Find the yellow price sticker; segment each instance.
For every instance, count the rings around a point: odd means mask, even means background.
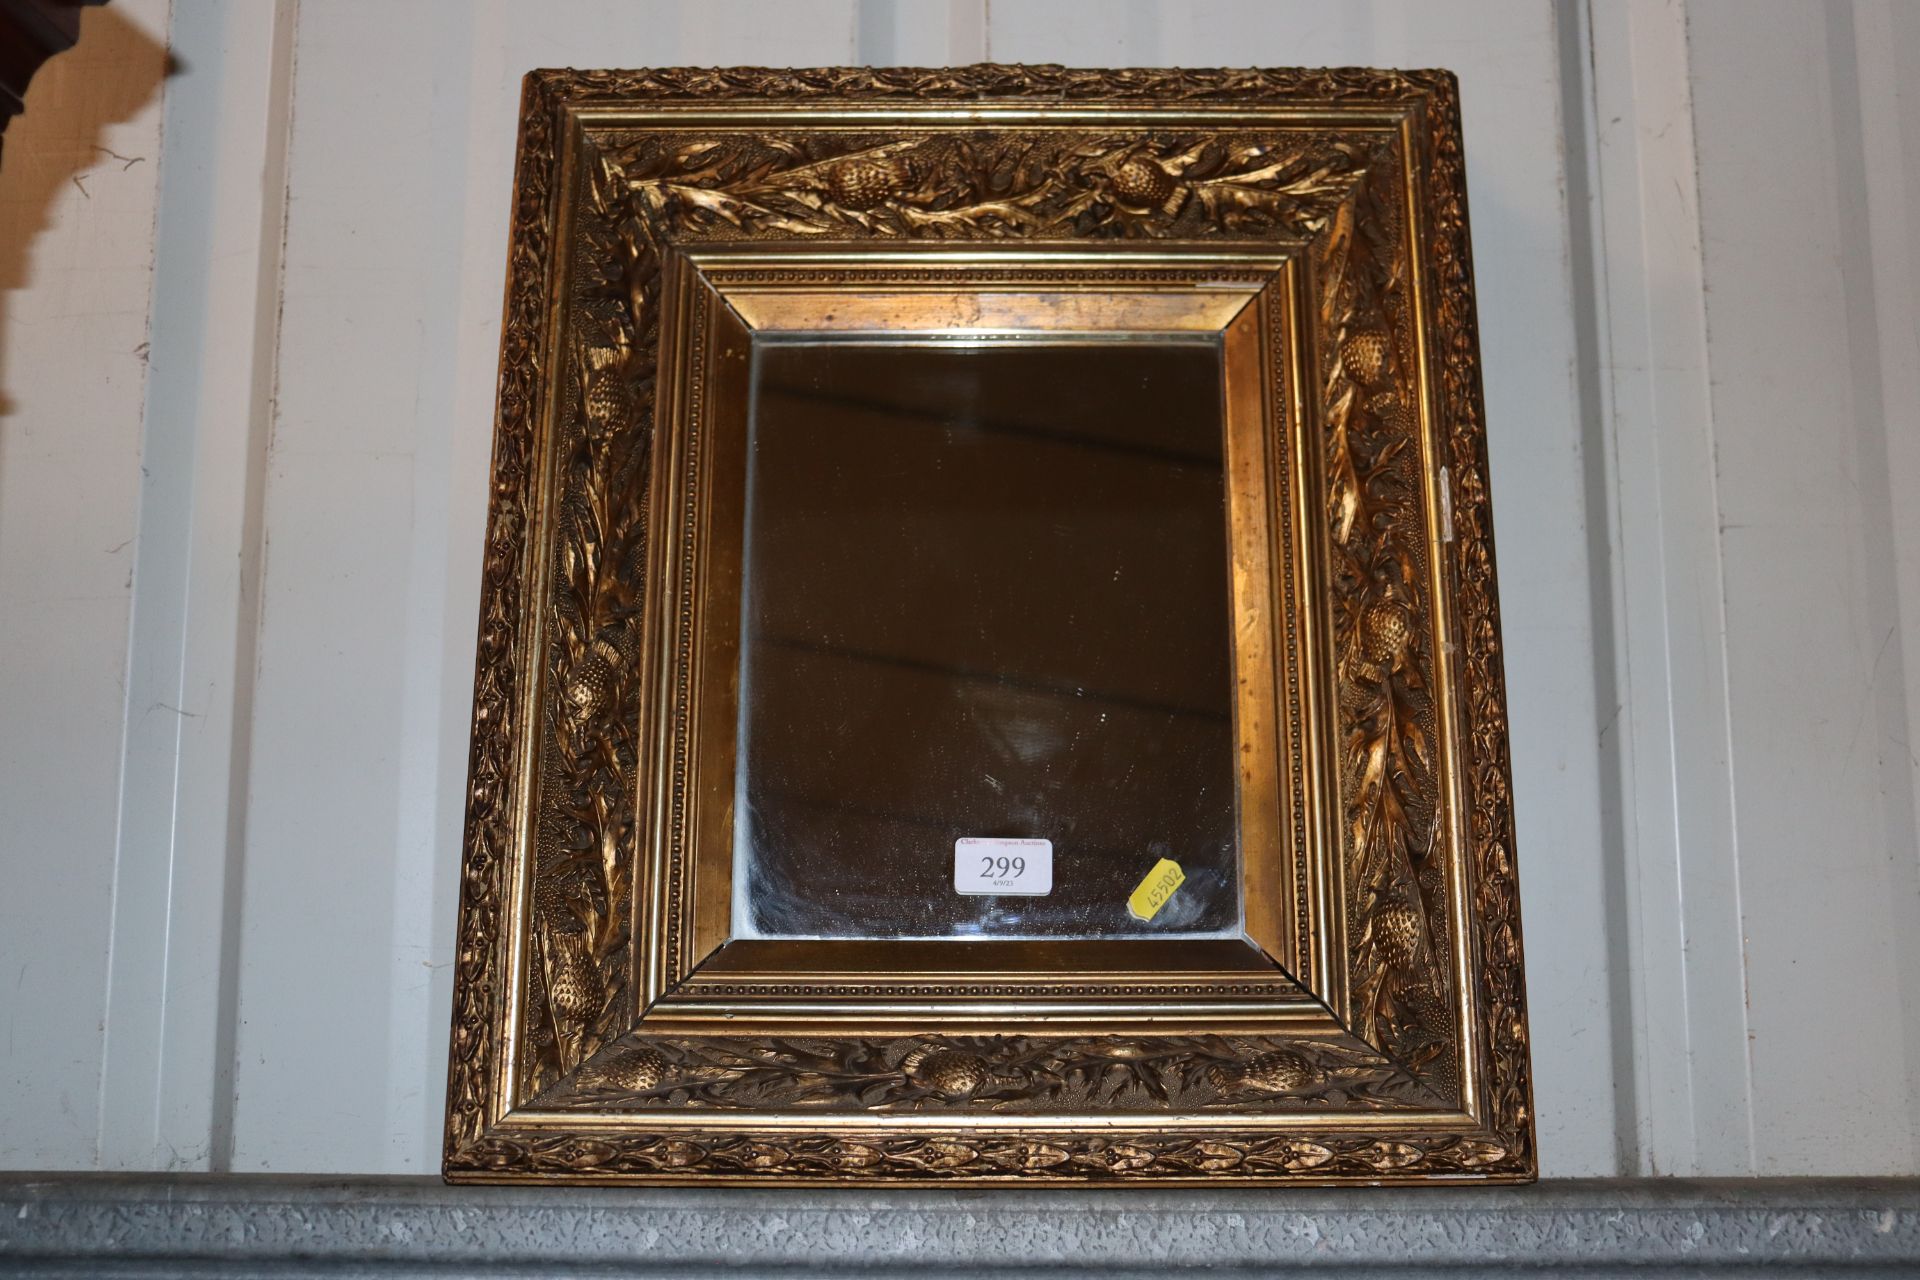
[[[1150,921],[1185,881],[1185,876],[1179,864],[1169,859],[1161,859],[1148,873],[1128,899],[1128,909],[1131,915],[1142,921]]]

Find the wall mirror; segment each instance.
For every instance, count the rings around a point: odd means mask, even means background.
[[[454,1014],[445,1172],[455,1180],[754,1182],[1524,1181],[1535,1169],[1497,617],[1457,94],[1446,72],[982,68],[534,72],[524,92],[483,596]]]

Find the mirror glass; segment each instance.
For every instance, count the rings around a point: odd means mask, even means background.
[[[1150,336],[1113,340],[859,340],[790,334],[757,338],[752,367],[735,818],[735,936],[882,938],[1239,936],[1221,351],[1216,339]],[[1129,897],[1163,858],[1177,862],[1186,880],[1145,920],[1129,909]]]

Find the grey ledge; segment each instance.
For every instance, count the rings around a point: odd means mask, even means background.
[[[1205,1268],[1223,1274],[1344,1277],[1881,1275],[1920,1276],[1920,1180],[1593,1181],[1544,1183],[1535,1187],[1356,1191],[776,1190],[447,1187],[430,1178],[347,1179],[208,1176],[0,1175],[0,1274],[38,1276],[281,1276],[376,1277],[473,1275],[820,1276],[1164,1275]]]

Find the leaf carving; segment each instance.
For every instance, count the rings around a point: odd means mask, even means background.
[[[730,69],[541,73],[531,80],[523,117],[481,614],[450,1065],[448,1170],[480,1174],[787,1178],[812,1172],[901,1181],[989,1174],[1093,1179],[1166,1174],[1366,1180],[1431,1173],[1524,1174],[1533,1164],[1511,813],[1456,96],[1449,79],[1421,73],[986,68],[772,71]],[[1166,1038],[1103,1048],[1020,1038],[640,1043],[630,1036],[635,742],[630,653],[641,608],[661,267],[674,242],[764,235],[841,239],[1226,238],[1309,241],[1322,330],[1317,343],[1333,572],[1344,857],[1363,885],[1348,923],[1359,1018],[1370,1045]],[[1304,94],[1321,103],[1403,104],[1432,175],[1424,210],[1434,391],[1424,408],[1416,399],[1408,259],[1391,246],[1410,214],[1380,175],[1402,172],[1404,158],[1340,131],[1037,130],[988,136],[743,136],[698,129],[595,140],[569,247],[555,244],[558,103],[701,100],[742,94],[771,101],[870,99],[1242,102]],[[1447,975],[1456,928],[1439,882],[1431,651],[1419,455],[1422,412],[1452,476],[1464,828],[1457,875],[1490,945],[1469,1028],[1483,1065],[1490,1131],[1474,1136],[1420,1132],[1417,1117],[1458,1067]],[[843,1116],[830,1133],[799,1125],[774,1144],[719,1127],[648,1133],[643,1122],[601,1138],[520,1129],[496,1119],[527,1100],[642,1117],[651,1108],[1000,1113],[1083,1107],[1097,1090],[1124,1113],[1219,1109],[1224,1128],[1034,1143],[992,1131],[961,1140],[865,1129]],[[1349,1107],[1409,1113],[1404,1132],[1247,1133],[1230,1114]],[[549,270],[571,254],[563,323],[549,331]],[[549,556],[550,602],[526,598],[530,555]],[[502,1082],[506,1026],[518,1026],[520,1078]],[[516,815],[522,779],[538,772],[541,812]],[[525,929],[525,973],[507,975],[510,931]],[[977,1071],[931,1057],[946,1050],[981,1060]],[[538,608],[548,649],[530,653]],[[556,437],[537,436],[550,401]],[[551,493],[535,458],[553,457]]]

